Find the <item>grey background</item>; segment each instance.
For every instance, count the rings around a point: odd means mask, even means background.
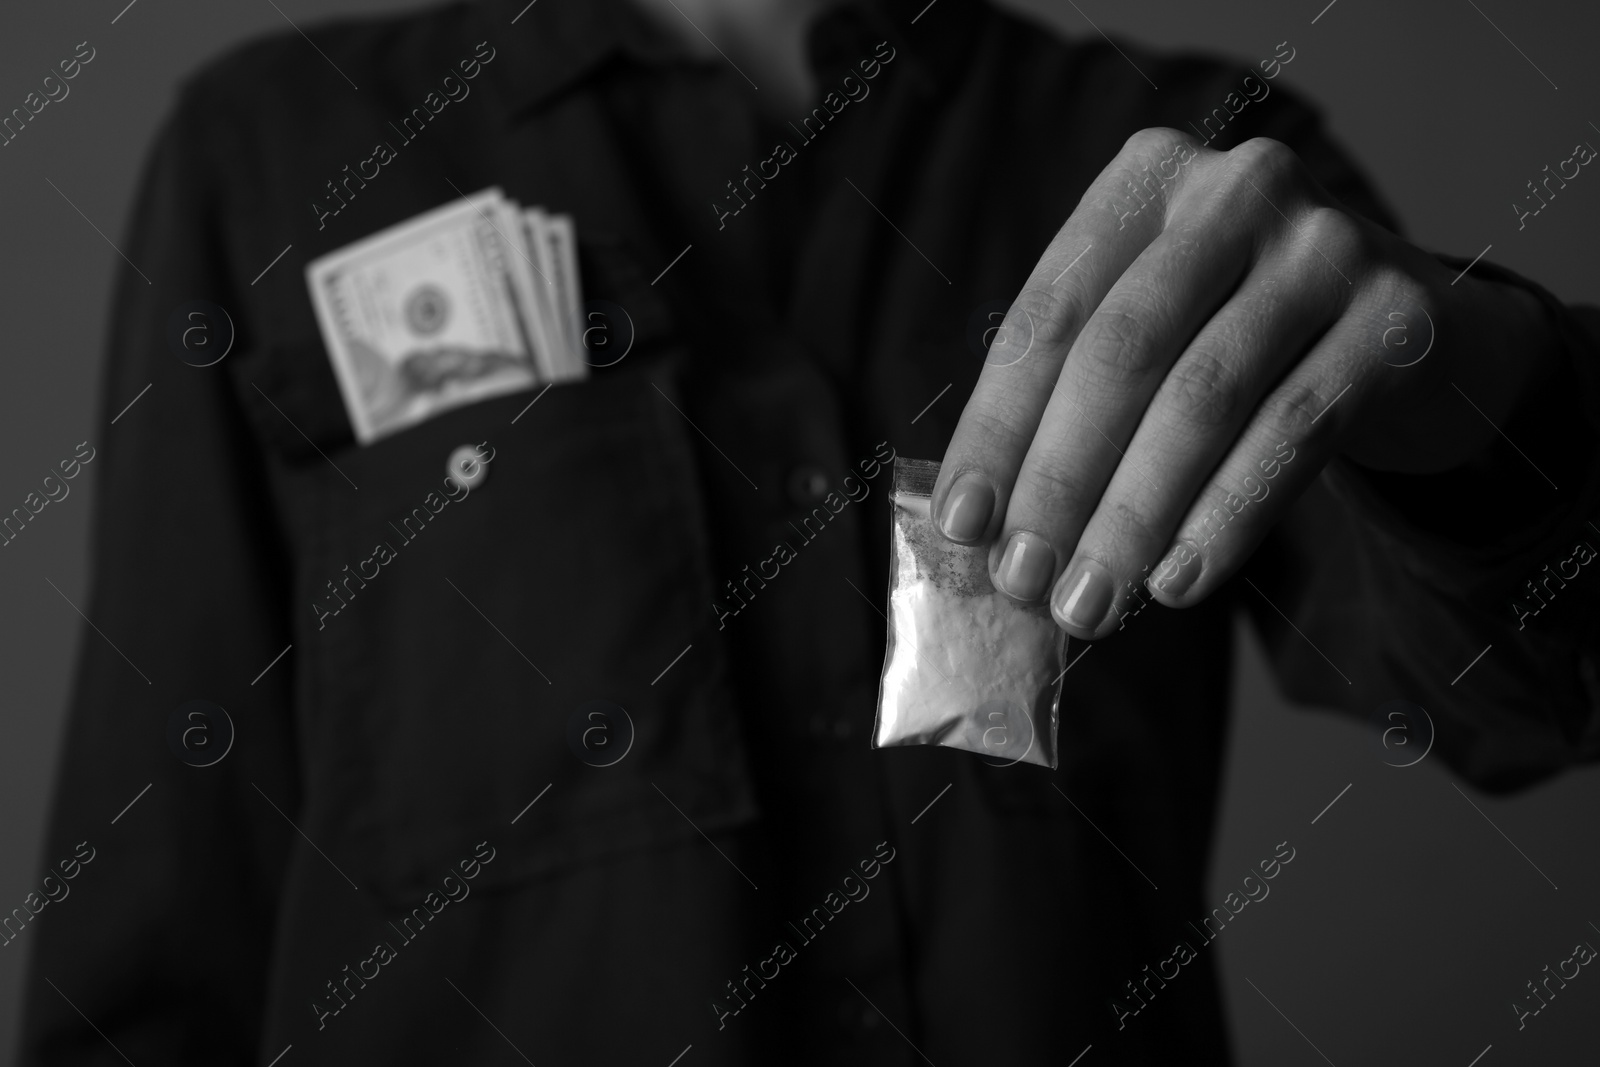
[[[1508,800],[1458,790],[1434,759],[1404,770],[1384,766],[1371,729],[1288,707],[1271,688],[1252,642],[1241,649],[1222,823],[1211,878],[1215,904],[1283,839],[1298,851],[1265,900],[1247,907],[1210,951],[1220,952],[1232,1025],[1243,1065],[1469,1063],[1492,1044],[1481,1065],[1566,1062],[1591,1043],[1600,1013],[1600,977],[1584,972],[1519,1034],[1510,1005],[1526,981],[1599,935],[1600,863],[1593,827],[1600,808],[1600,773],[1581,771]],[[1103,31],[1159,47],[1202,49],[1254,62],[1286,39],[1298,53],[1279,81],[1322,103],[1335,132],[1367,166],[1420,245],[1469,257],[1493,243],[1489,257],[1540,281],[1566,300],[1600,303],[1600,276],[1591,247],[1600,219],[1600,177],[1586,171],[1521,233],[1509,205],[1543,166],[1566,158],[1577,140],[1600,142],[1599,72],[1591,57],[1600,11],[1553,0],[1339,0],[1319,17],[1326,0],[1014,0],[1075,36]],[[182,76],[236,41],[334,15],[402,10],[389,0],[136,0],[94,0],[88,3],[12,5],[0,17],[0,110],[9,111],[86,38],[99,52],[63,101],[50,105],[0,156],[0,319],[9,348],[0,379],[0,510],[10,510],[80,441],[104,438],[95,403],[111,275],[118,256],[96,229],[120,241],[139,164]],[[95,466],[49,507],[0,556],[0,603],[6,606],[0,662],[6,706],[0,756],[0,912],[17,905],[34,886],[72,662],[84,627],[61,593],[81,605],[87,591],[86,542]],[[27,936],[0,952],[0,1049],[12,1046]],[[1128,1026],[1162,1025],[1160,1000]],[[1131,976],[1106,975],[1107,992]]]

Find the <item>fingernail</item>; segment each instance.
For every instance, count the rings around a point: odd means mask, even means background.
[[[997,570],[996,584],[1001,591],[1018,600],[1026,602],[1038,601],[1044,596],[1054,575],[1056,559],[1053,548],[1041,538],[1027,531],[1018,531],[1010,537]]]
[[[1057,586],[1052,606],[1056,617],[1064,624],[1092,634],[1107,615],[1114,592],[1114,586],[1110,572],[1095,560],[1086,558],[1079,561]]]
[[[976,472],[967,472],[958,477],[947,496],[940,518],[940,528],[947,538],[955,542],[969,543],[981,537],[988,525],[994,508],[995,495],[986,478]]]
[[[1152,589],[1169,597],[1179,598],[1192,586],[1203,570],[1204,560],[1197,547],[1188,541],[1178,543],[1157,568],[1149,583]]]

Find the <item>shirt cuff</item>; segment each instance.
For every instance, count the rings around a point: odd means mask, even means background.
[[[1325,472],[1331,490],[1358,514],[1378,550],[1394,554],[1408,572],[1428,584],[1516,621],[1506,607],[1528,581],[1571,557],[1579,540],[1600,549],[1600,530],[1591,519],[1600,508],[1600,308],[1566,306],[1544,288],[1504,268],[1480,261],[1471,270],[1493,281],[1522,288],[1540,300],[1563,348],[1557,370],[1522,403],[1495,443],[1490,473],[1411,475],[1372,471],[1340,458]],[[1439,256],[1441,261],[1464,270],[1469,261]]]

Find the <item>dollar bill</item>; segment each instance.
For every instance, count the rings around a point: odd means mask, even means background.
[[[558,271],[556,291],[559,302],[556,312],[565,341],[566,368],[580,374],[584,363],[582,305],[574,223],[569,215],[551,215],[545,232],[551,248],[551,255]]]
[[[562,358],[563,341],[554,312],[560,298],[556,292],[557,273],[549,260],[542,225],[544,214],[538,207],[516,210],[518,230],[526,268],[524,272],[525,305],[539,335],[539,343],[545,356],[544,371],[553,381],[562,378],[567,361]]]
[[[586,377],[587,367],[578,323],[582,299],[576,252],[575,232],[570,216],[552,215],[537,207],[523,209],[524,233],[530,257],[537,266],[533,295],[535,310],[543,327],[552,364],[550,372],[555,380]]]
[[[319,325],[357,440],[365,445],[456,407],[548,382],[583,378],[588,372],[567,322],[582,304],[570,218],[555,239],[527,225],[528,213],[493,187],[412,218],[313,261],[305,271]]]

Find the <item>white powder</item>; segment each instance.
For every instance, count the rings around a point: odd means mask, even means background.
[[[1057,697],[1065,637],[1044,605],[1021,605],[994,590],[987,574],[987,548],[960,546],[945,540],[930,520],[928,496],[897,490],[894,497],[889,641],[881,688],[874,747],[931,743],[990,756],[1003,763],[1026,762],[1054,768],[1056,761]]]

